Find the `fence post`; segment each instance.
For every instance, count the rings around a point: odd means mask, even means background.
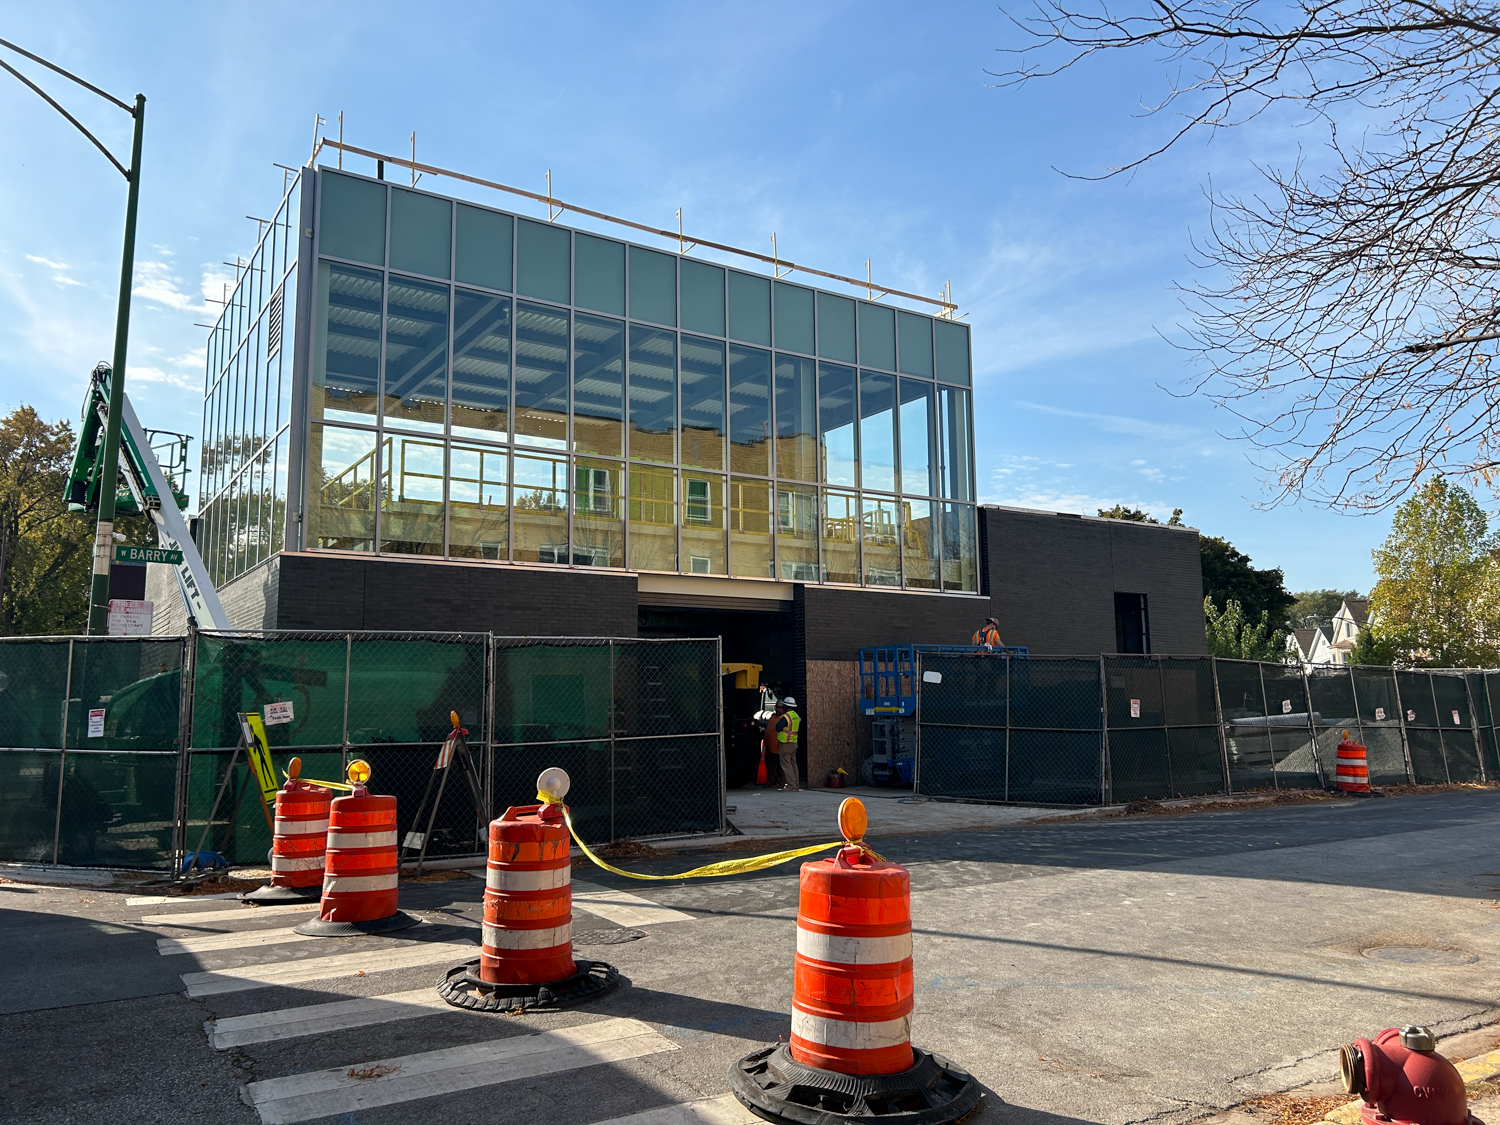
[[[914,712],[913,719],[914,747],[912,772],[913,776],[913,796],[920,795],[920,765],[922,753],[922,725],[921,718],[923,689],[922,652],[915,649],[913,674]],[[896,743],[899,749],[899,721]]]
[[[352,633],[346,633],[346,653],[345,680],[343,692],[343,710],[341,740],[341,751],[342,769],[347,769],[349,760],[348,753],[349,748],[348,735],[348,718],[350,683],[352,660]]]
[[[1415,773],[1411,756],[1407,731],[1405,708],[1401,698],[1400,683],[1393,666],[1390,671],[1394,693],[1395,693],[1398,724],[1409,783],[1416,784]]]
[[[1272,736],[1270,721],[1269,700],[1266,692],[1263,666],[1260,662],[1256,662],[1257,674],[1261,689],[1261,713],[1263,728],[1267,743],[1268,755],[1270,760],[1273,783],[1273,788],[1279,792],[1279,771],[1276,759],[1274,738]]]
[[[1011,722],[1011,708],[1013,685],[1013,666],[1014,656],[1007,653],[1002,655],[1006,672],[1005,681],[1005,722],[1004,733],[1005,777],[1004,798],[1009,803],[1009,777]]]
[[[494,760],[493,731],[493,709],[495,705],[495,663],[497,656],[494,633],[485,633],[486,643],[485,676],[482,693],[483,713],[480,726],[485,738],[484,814],[483,819],[487,822],[495,817],[493,784]],[[487,839],[480,839],[476,841],[480,850],[487,853]]]
[[[1429,693],[1434,709],[1434,718],[1438,729],[1440,752],[1443,758],[1445,773],[1445,779],[1448,783],[1452,783],[1451,769],[1448,764],[1446,748],[1446,740],[1441,712],[1436,698],[1435,683],[1435,674],[1429,671],[1425,673],[1428,680]]]
[[[1476,704],[1470,681],[1470,673],[1466,672],[1463,677],[1470,718],[1470,727],[1480,771],[1480,782],[1488,781],[1485,763],[1485,754],[1486,748],[1481,737]]]
[[[177,769],[174,826],[172,846],[172,880],[177,879],[186,855],[186,843],[190,810],[190,787],[192,724],[192,707],[196,682],[197,624],[190,618],[184,642],[179,699],[178,765]]]
[[[63,790],[66,762],[66,752],[68,737],[68,721],[72,699],[71,694],[74,654],[76,640],[69,639],[68,659],[62,715],[62,724],[59,753],[59,774],[56,799],[52,866],[58,866],[60,851],[60,832]]]
[[[1223,777],[1223,791],[1227,794],[1231,793],[1231,776],[1228,758],[1227,737],[1225,730],[1219,680],[1217,673],[1217,656],[1209,656],[1214,693],[1215,720],[1221,752],[1221,765]]]
[[[616,663],[615,642],[612,638],[608,641],[609,651],[609,688],[608,711],[609,752],[610,842],[615,841],[615,816],[616,798],[615,794],[616,772],[616,711],[617,707],[616,686]]]
[[[1112,798],[1112,784],[1109,749],[1108,726],[1108,704],[1107,673],[1104,653],[1099,655],[1100,721],[1100,782],[1101,802],[1102,806],[1108,806]]]
[[[1308,666],[1300,662],[1304,684],[1304,696],[1310,740],[1310,748],[1317,777],[1320,788],[1327,788],[1327,780],[1322,767],[1317,741],[1317,728],[1314,719],[1314,709],[1311,688],[1311,681]]]
[[[1179,796],[1175,788],[1175,776],[1172,760],[1170,729],[1168,714],[1167,682],[1165,678],[1165,656],[1154,656],[1158,666],[1158,677],[1162,703],[1164,746],[1166,760],[1168,792],[1174,797]]]
[[[723,678],[721,674],[715,681],[716,686],[718,761],[719,770],[718,799],[720,814],[719,832],[721,836],[727,834],[727,771],[723,704]],[[722,636],[715,638],[716,663],[718,669],[722,671]]]

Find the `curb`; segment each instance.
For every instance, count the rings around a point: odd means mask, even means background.
[[[1495,1050],[1454,1064],[1466,1085],[1491,1079],[1500,1076],[1500,1050]],[[1360,1125],[1363,1099],[1356,1099],[1325,1114],[1324,1120],[1340,1125]]]

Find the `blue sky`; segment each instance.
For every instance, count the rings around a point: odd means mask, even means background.
[[[868,257],[877,282],[934,296],[946,281],[974,329],[979,493],[983,501],[1089,514],[1119,501],[1165,515],[1182,506],[1189,524],[1229,539],[1262,566],[1283,566],[1289,587],[1370,587],[1370,551],[1388,533],[1389,516],[1347,517],[1310,505],[1259,511],[1267,494],[1231,419],[1200,397],[1173,397],[1194,371],[1171,344],[1183,315],[1173,285],[1194,279],[1190,241],[1208,222],[1202,184],[1252,184],[1251,161],[1291,159],[1301,136],[1272,122],[1182,147],[1128,179],[1082,183],[1053,170],[1090,172],[1137,156],[1168,123],[1141,118],[1138,106],[1162,91],[1161,66],[1148,55],[1099,60],[1075,73],[1015,91],[991,86],[1016,33],[993,4],[796,3],[472,4],[154,4],[139,8],[54,1],[46,5],[0,2],[0,36],[47,56],[125,99],[144,91],[148,109],[128,387],[145,424],[199,432],[205,331],[235,255],[247,253],[282,189],[280,164],[301,165],[311,150],[314,114],[344,115],[347,141],[374,150],[404,153],[415,130],[420,160],[542,192],[549,167],[558,198],[665,228],[681,207],[690,234],[768,252],[773,230],[784,257],[834,272],[861,275]],[[85,139],[11,76],[0,73],[0,116],[7,123],[0,188],[0,409],[28,401],[50,418],[76,416],[88,370],[111,350],[125,183]],[[128,115],[30,64],[19,64],[123,155],[128,153]],[[425,186],[484,199],[482,191],[441,180]]]

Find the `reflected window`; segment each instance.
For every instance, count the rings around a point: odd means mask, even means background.
[[[900,449],[901,491],[917,495],[936,495],[936,460],[933,454],[934,435],[933,418],[933,385],[922,381],[903,378],[900,382]]]
[[[971,505],[945,504],[941,505],[942,521],[942,581],[944,591],[978,592],[978,559],[975,511]]]
[[[771,526],[771,485],[766,481],[735,477],[731,478],[729,504],[730,574],[741,577],[774,578]]]
[[[814,582],[819,581],[819,497],[816,487],[785,484],[778,484],[776,490],[776,510],[775,514],[779,576],[783,581]]]
[[[574,316],[573,408],[574,447],[577,451],[612,456],[624,456],[625,322],[579,313]]]
[[[683,475],[683,525],[681,545],[682,571],[689,574],[716,575],[728,574],[725,536],[724,479],[719,475],[703,476],[685,471]]]
[[[724,469],[725,359],[724,345],[718,341],[685,335],[681,339],[681,393],[682,441],[681,458],[684,465],[710,469]]]
[[[623,471],[620,463],[579,459],[574,466],[574,510],[572,560],[574,566],[597,566],[622,567],[624,563]]]
[[[901,562],[900,535],[895,499],[866,496],[862,500],[861,536],[862,544],[863,581],[865,585],[899,587],[901,583]]]
[[[731,345],[729,349],[730,364],[729,397],[730,466],[732,471],[761,476],[770,476],[771,394],[771,358],[769,352]]]
[[[310,433],[306,546],[316,549],[372,551],[374,547],[374,520],[377,484],[376,467],[376,439],[374,433],[313,424]]]
[[[895,492],[895,378],[862,370],[860,382],[860,410],[861,414],[860,457],[862,484],[865,489]]]
[[[970,501],[974,500],[973,468],[969,392],[960,389],[944,387],[939,389],[939,446],[941,453],[942,494],[945,498]]]
[[[853,487],[857,485],[857,461],[855,415],[855,369],[822,362],[819,367],[820,477],[825,483]]]
[[[519,301],[516,314],[515,375],[515,434],[517,443],[556,449],[566,449],[568,418],[568,362],[569,346],[568,315],[565,311]]]
[[[906,588],[932,590],[940,588],[937,527],[933,514],[934,506],[929,500],[903,498],[902,541],[902,558]]]
[[[415,555],[441,555],[443,551],[444,523],[444,445],[441,439],[417,438],[388,434],[382,442],[380,548],[382,552]]]
[[[506,450],[456,444],[450,450],[449,491],[450,518],[448,554],[452,557],[505,561],[509,556],[508,532],[509,517],[508,454]]]
[[[455,294],[454,339],[451,431],[456,436],[504,440],[507,434],[509,412],[511,336],[511,299],[458,288]]]
[[[631,324],[630,329],[629,405],[630,417],[629,454],[632,459],[669,463],[676,461],[675,435],[677,407],[676,396],[676,333]]]
[[[379,272],[320,261],[317,281],[319,309],[310,395],[310,417],[373,423],[378,396],[382,307],[382,278]],[[238,384],[239,358],[235,358],[219,387],[225,405],[225,436],[233,438],[235,427],[232,410]],[[234,449],[226,448],[223,459],[229,472],[234,470]]]
[[[512,548],[514,560],[518,562],[566,563],[568,556],[568,487],[566,460],[517,453],[513,458],[513,485]]]
[[[775,375],[775,401],[777,436],[777,476],[786,479],[813,481],[817,479],[815,430],[816,422],[816,389],[814,361],[777,352]]]
[[[824,507],[822,525],[823,580],[832,583],[858,584],[860,580],[859,541],[860,509],[857,495],[828,489],[823,495]]]
[[[387,296],[384,399],[386,423],[404,428],[442,433],[446,422],[449,288],[391,274]]]
[[[677,571],[676,471],[665,468],[653,468],[631,465],[628,470],[629,566],[635,570]]]

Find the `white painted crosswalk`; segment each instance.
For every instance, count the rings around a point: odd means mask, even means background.
[[[611,890],[586,883],[574,883],[573,900],[576,906],[621,926],[630,927],[662,924],[695,920],[691,914],[661,906],[643,897],[623,891]]]
[[[424,942],[394,946],[387,945],[321,957],[183,974],[181,978],[189,996],[196,997],[359,975],[374,972],[464,960],[473,954],[475,945],[468,941],[453,942]]]
[[[730,1093],[649,1110],[597,1123],[593,1125],[762,1125],[764,1119],[751,1112]]]
[[[180,938],[158,938],[157,943],[158,952],[163,956],[216,952],[311,940],[315,940],[296,933],[293,927],[250,931],[239,931]]]
[[[281,904],[254,907],[242,905],[227,909],[202,911],[180,911],[142,916],[141,923],[151,925],[163,925],[198,928],[227,922],[234,923],[259,920],[263,917],[293,914],[312,914],[318,910],[317,903]]]
[[[374,997],[367,997],[218,1019],[204,1025],[216,1049],[289,1039],[456,1011],[430,987]]]

